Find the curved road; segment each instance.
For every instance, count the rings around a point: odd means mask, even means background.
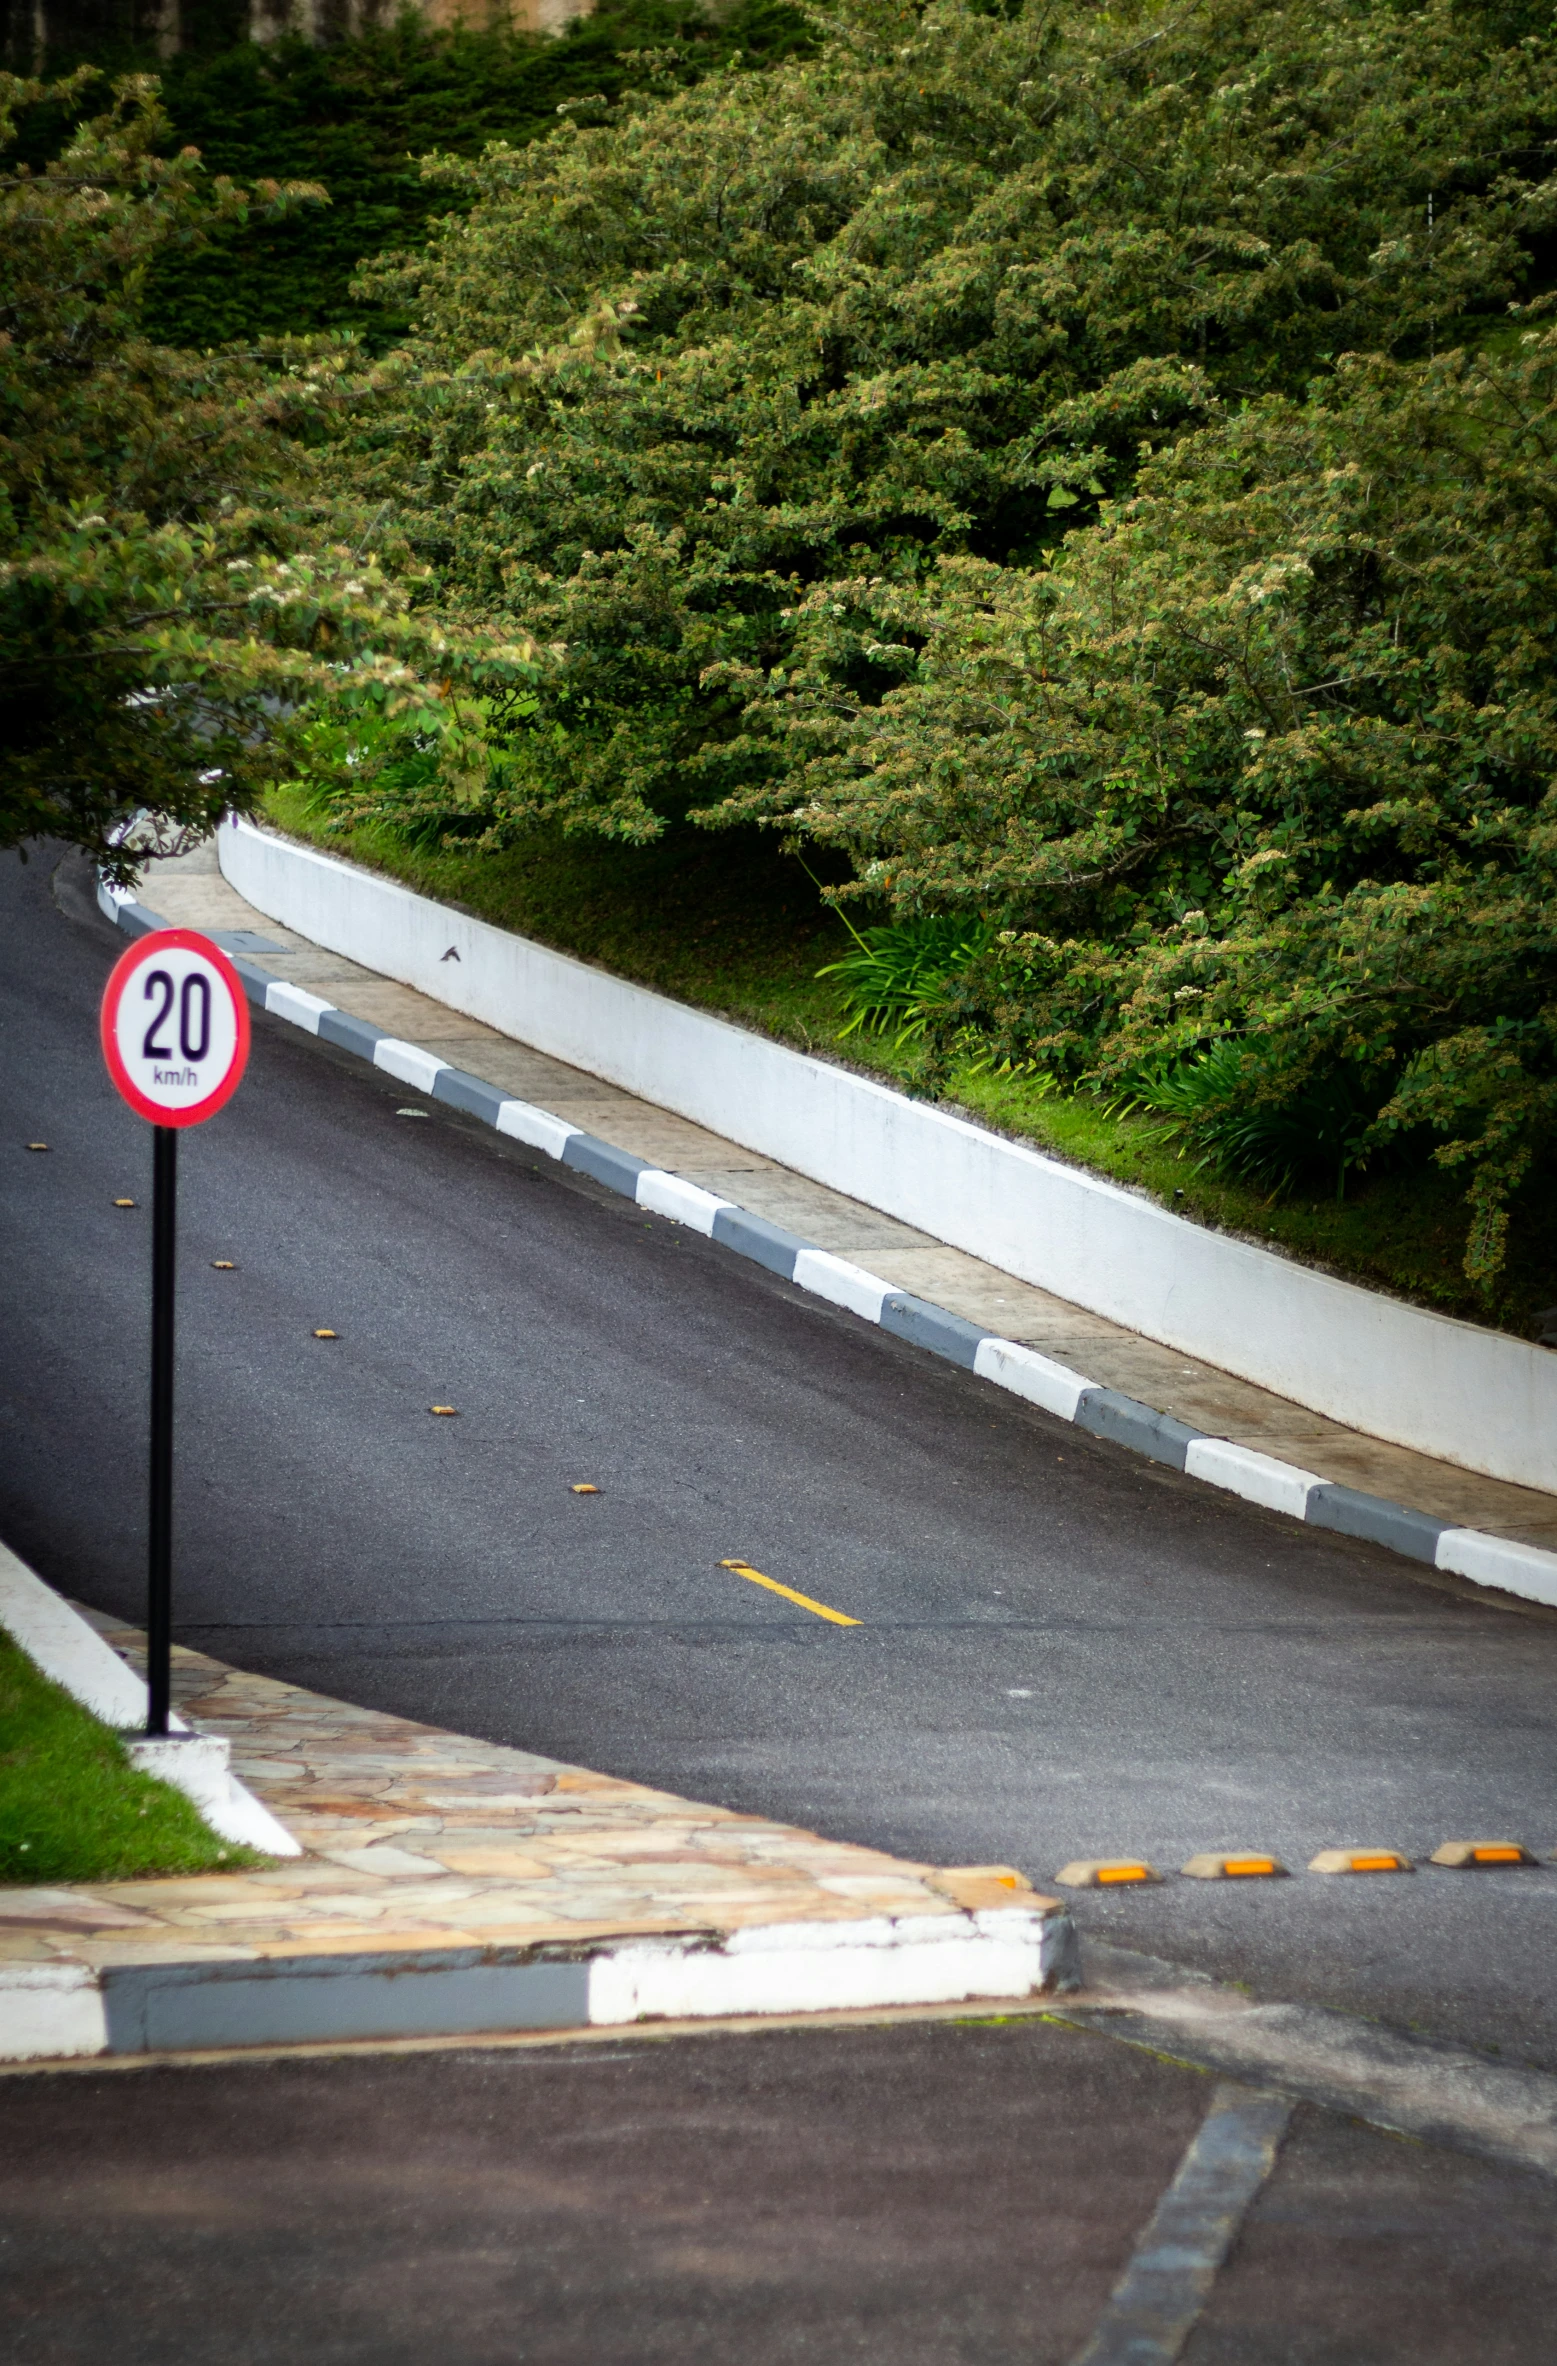
[[[1060,1424],[442,1108],[408,1119],[414,1094],[260,1016],[248,1080],[226,1112],[184,1141],[175,1632],[220,1657],[352,1699],[941,1862],[1010,1860],[1044,1883],[1069,1856],[1142,1851],[1171,1868],[1197,1847],[1265,1846],[1299,1869],[1321,1845],[1514,1835],[1557,1846],[1557,1614],[1496,1605],[1382,1552],[1240,1504]],[[0,1147],[6,1250],[0,1322],[0,1535],[57,1585],[118,1615],[142,1617],[150,1139],[111,1090],[96,1046],[96,1004],[121,941],[96,912],[85,866],[49,852],[0,862]],[[1161,1888],[1083,1898],[1083,1927],[1255,1985],[1557,2062],[1550,1989],[1557,1869]],[[735,1556],[863,1623],[827,1624],[719,1567]]]

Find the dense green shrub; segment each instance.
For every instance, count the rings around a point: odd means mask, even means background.
[[[1509,355],[1345,363],[1302,404],[1276,395],[1223,411],[1143,464],[1136,489],[1036,570],[951,558],[921,584],[831,585],[808,595],[783,683],[765,686],[759,713],[793,758],[809,835],[849,850],[861,879],[911,908],[973,908],[1007,921],[975,984],[996,1039],[1008,1050],[1086,1079],[1120,1080],[1212,1041],[1236,1040],[1245,1102],[1291,1120],[1345,1075],[1348,1105],[1374,1120],[1346,1154],[1353,1159],[1420,1126],[1440,1132],[1439,1159],[1471,1168],[1470,1274],[1490,1280],[1502,1258],[1507,1200],[1552,1141],[1557,1105],[1557,332],[1534,326]],[[862,644],[896,668],[896,686],[868,706],[844,689]],[[729,808],[782,810],[773,786]]]
[[[635,74],[631,54],[648,48],[668,53],[661,67],[688,81],[739,52],[754,61],[790,53],[808,42],[803,19],[785,0],[738,0],[715,16],[693,0],[608,0],[557,39],[483,30],[428,28],[414,15],[326,47],[290,39],[271,44],[197,45],[160,64],[150,57],[133,62],[158,73],[173,142],[197,147],[207,172],[240,180],[294,177],[324,186],[330,205],[219,235],[206,250],[159,258],[147,307],[147,332],[168,344],[201,348],[236,339],[350,329],[374,347],[405,331],[405,312],[351,295],[351,276],[362,258],[417,241],[450,205],[449,193],[421,177],[417,159],[432,150],[475,156],[491,140],[521,144],[556,128],[560,107],[616,97]]]
[[[948,1000],[1006,1055],[1107,1086],[1234,1034],[1252,1098],[1291,1108],[1344,1068],[1383,1137],[1437,1127],[1440,1155],[1473,1167],[1472,1274],[1497,1269],[1507,1200],[1550,1135],[1553,1079],[1548,680],[1557,598],[1549,551],[1548,348],[1519,343],[1552,246],[1557,50],[1524,20],[1438,3],[1413,14],[1351,0],[1056,9],[856,0],[831,15],[816,58],[627,100],[604,121],[439,168],[463,215],[362,284],[423,325],[381,372],[379,410],[343,455],[453,603],[514,610],[552,655],[533,717],[499,746],[473,805],[497,846],[539,816],[641,842],[689,810],[714,824],[756,819],[847,853],[862,893],[908,914],[973,912],[1003,937]]]

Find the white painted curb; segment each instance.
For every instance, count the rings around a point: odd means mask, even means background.
[[[107,2049],[107,2018],[98,1974],[88,1966],[66,1963],[0,1963],[0,2059],[11,2061],[82,2058],[101,2054]]]
[[[795,1285],[844,1308],[875,1324],[880,1322],[883,1302],[897,1287],[846,1260],[820,1249],[806,1248],[796,1255],[792,1278]]]
[[[146,1685],[76,1611],[4,1545],[0,1543],[0,1624],[48,1678],[59,1685],[101,1722],[117,1730],[129,1730],[146,1723]]]
[[[637,1204],[707,1236],[712,1233],[714,1222],[720,1210],[735,1204],[666,1171],[646,1168],[637,1178],[636,1191]]]
[[[307,938],[973,1254],[1001,1269],[1354,1428],[1513,1483],[1548,1489],[1557,1459],[1557,1354],[1387,1298],[1172,1215],[1149,1200],[833,1065],[811,1058],[419,896],[389,880],[235,820],[218,831],[219,862],[228,881],[254,906]]]
[[[1557,1607],[1557,1555],[1508,1539],[1468,1529],[1446,1529],[1436,1542],[1436,1567],[1484,1585],[1495,1587]]]
[[[647,2018],[679,2019],[798,2013],[991,1999],[1021,1999],[1039,1991],[1056,1977],[1055,1963],[1046,1961],[1046,1929],[1051,1948],[1061,1941],[1060,1917],[1047,1918],[1015,1908],[965,1915],[845,1924],[788,1924],[738,1931],[720,1947],[689,1947],[684,1941],[648,1939],[617,1946],[590,1962],[589,2019],[595,2025],[619,2025]]]
[[[1306,1517],[1311,1490],[1325,1483],[1319,1475],[1232,1443],[1207,1437],[1196,1439],[1186,1450],[1185,1473],[1300,1520]]]
[[[602,1939],[573,1953],[521,1950],[496,1964],[479,1950],[435,1951],[434,1962],[413,1952],[318,1956],[205,1955],[182,1961],[0,1965],[0,2060],[17,2062],[209,2046],[232,2047],[377,2036],[627,2025],[647,2021],[754,2017],[982,2001],[1004,2005],[1080,1985],[1076,1933],[1068,1912],[1013,1907],[835,1923],[787,1923],[739,1930],[718,1941],[705,1935]],[[162,1986],[161,2008],[146,2012],[147,1985]],[[400,2001],[385,2005],[386,1982]]]
[[[993,1337],[982,1340],[976,1352],[973,1368],[977,1376],[985,1378],[1066,1421],[1073,1422],[1082,1398],[1097,1384],[1024,1345]]]

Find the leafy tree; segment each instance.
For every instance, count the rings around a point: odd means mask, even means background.
[[[372,520],[322,498],[305,447],[327,413],[351,396],[344,354],[328,347],[191,356],[152,345],[140,329],[148,271],[169,248],[194,246],[222,227],[319,201],[309,185],[205,183],[196,155],[159,156],[166,132],[152,80],[129,76],[41,174],[19,166],[0,182],[0,846],[47,834],[90,850],[122,877],[129,866],[117,838],[131,816],[148,810],[166,846],[253,799],[294,762],[306,701],[387,704],[448,749],[452,773],[479,694],[509,694],[530,672],[522,644],[449,630],[371,551]],[[54,87],[0,76],[0,150],[10,143],[20,110],[45,103],[68,109],[89,84],[86,72]]]
[[[161,342],[201,347],[242,338],[350,329],[376,349],[406,333],[405,312],[353,297],[349,283],[359,262],[376,252],[415,244],[450,203],[449,193],[420,174],[417,160],[430,150],[475,155],[491,139],[525,142],[555,129],[561,109],[616,99],[633,78],[633,52],[654,48],[673,56],[678,77],[689,82],[735,52],[760,60],[807,47],[805,20],[783,0],[737,0],[713,16],[692,0],[609,0],[556,37],[470,27],[436,28],[411,15],[328,46],[293,39],[184,54],[162,67],[163,101],[178,143],[198,146],[208,171],[240,179],[290,174],[323,184],[331,203],[218,233],[206,251],[163,255],[150,290],[148,325]]]
[[[1522,19],[1440,1],[1410,14],[1356,0],[1089,8],[852,0],[828,13],[815,59],[628,97],[603,120],[433,169],[466,210],[363,285],[419,322],[336,456],[396,518],[450,605],[512,608],[550,653],[535,707],[460,818],[500,843],[539,816],[643,842],[675,818],[762,822],[847,851],[859,894],[913,914],[981,916],[998,940],[939,1000],[1008,1056],[1115,1087],[1233,1037],[1247,1098],[1276,1110],[1335,1104],[1342,1163],[1425,1137],[1471,1171],[1470,1274],[1489,1284],[1502,1258],[1508,1199],[1549,1140],[1554,1115],[1551,932],[1552,631],[1549,345],[1521,343],[1554,229],[1557,50]],[[444,795],[435,780],[357,802],[427,824]]]
[[[923,583],[819,586],[800,607],[798,647],[782,682],[765,684],[752,718],[789,747],[789,818],[852,854],[859,880],[906,909],[967,909],[1006,920],[977,977],[985,1019],[1006,1051],[1103,1084],[1141,1077],[1210,1144],[1238,1113],[1280,1116],[1329,1095],[1351,1161],[1425,1126],[1442,1136],[1436,1157],[1471,1169],[1468,1273],[1489,1282],[1503,1258],[1508,1201],[1557,1127],[1557,330],[1532,326],[1508,352],[1401,363],[1352,357],[1302,403],[1273,395],[1214,415],[1143,464],[1134,494],[1067,539],[1045,569],[1017,570],[959,556]],[[862,645],[899,680],[868,706],[842,689]],[[1179,1059],[1183,1076],[1165,1093],[1162,1063]]]
[[[1557,59],[1538,41],[1505,42],[1441,1],[1420,15],[1313,0],[1274,14],[1248,0],[1211,0],[1173,15],[1146,4],[982,14],[956,0],[860,0],[832,15],[816,58],[649,91],[537,144],[441,162],[434,176],[462,208],[416,256],[387,258],[362,288],[421,324],[385,376],[384,410],[359,456],[450,600],[511,603],[567,655],[544,690],[539,730],[504,772],[490,809],[498,828],[538,811],[631,838],[783,775],[782,755],[738,728],[748,686],[787,664],[795,603],[818,582],[914,574],[948,552],[1021,566],[1133,481],[1140,446],[1200,417],[1209,398],[1295,390],[1347,348],[1421,353],[1520,294],[1550,219],[1546,145],[1557,108]],[[852,686],[867,701],[887,684],[861,649]]]

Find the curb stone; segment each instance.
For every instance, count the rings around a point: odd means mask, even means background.
[[[688,1226],[799,1287],[1026,1399],[1058,1418],[1256,1504],[1319,1527],[1379,1544],[1438,1570],[1557,1608],[1557,1552],[1457,1526],[1406,1505],[1328,1481],[1323,1476],[1196,1430],[1158,1409],[1099,1384],[1020,1343],[1002,1339],[665,1170],[632,1155],[273,975],[227,938],[236,932],[208,932],[225,947],[254,1005],[368,1061],[416,1090],[476,1117],[656,1213]],[[120,929],[135,938],[167,925],[128,891],[99,882],[98,905]]]
[[[266,1957],[110,1964],[24,1961],[0,1964],[0,2060],[16,2062],[415,2037],[470,2035],[939,2004],[1012,2002],[1076,1990],[1080,1986],[1077,1934],[1069,1914],[1011,1906],[936,1916],[750,1926],[725,1935],[695,1932],[586,1945],[274,1954]]]
[[[0,1912],[0,2065],[256,2047],[469,2036],[908,2007],[1023,2005],[1079,1986],[1078,1936],[1067,1908],[1009,1866],[924,1866],[351,1705],[179,1651],[180,1699],[201,1728],[142,1748],[206,1758],[207,1788],[237,1794],[293,1861],[193,1876],[7,1886]],[[144,1679],[131,1659],[145,1638],[94,1622],[0,1546],[0,1619],[50,1672],[98,1709],[144,1714]],[[296,1830],[230,1777],[233,1751]]]

